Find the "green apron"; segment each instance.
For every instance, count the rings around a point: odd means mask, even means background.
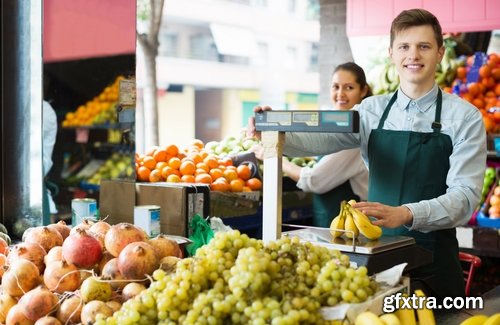
[[[322,194],[313,194],[313,225],[317,227],[330,227],[330,224],[334,217],[338,215],[340,211],[340,204],[342,200],[347,200],[354,199],[359,202],[359,197],[353,191],[349,180],[327,192]]]
[[[378,202],[391,206],[399,206],[403,204],[431,199],[445,194],[447,188],[446,179],[449,168],[449,158],[452,152],[452,143],[449,136],[440,132],[441,126],[440,122],[442,102],[442,93],[439,89],[436,106],[435,120],[432,124],[433,132],[426,133],[422,132],[385,130],[383,126],[391,108],[397,97],[397,91],[392,97],[386,107],[379,123],[378,128],[371,131],[368,147],[369,169],[369,183],[368,202]],[[452,228],[423,233],[418,231],[410,231],[404,226],[394,229],[384,229],[384,234],[389,236],[404,235],[413,237],[418,245],[433,252],[433,263],[414,270],[410,274],[412,280],[421,281],[434,292],[427,294],[442,298],[446,296],[464,296],[465,292],[461,266],[458,257],[458,242],[456,238],[456,230]]]

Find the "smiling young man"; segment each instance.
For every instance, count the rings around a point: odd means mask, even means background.
[[[356,203],[355,207],[378,220],[373,223],[383,227],[385,236],[405,235],[414,237],[418,245],[433,252],[433,262],[410,273],[413,285],[421,287],[430,296],[441,298],[448,296],[464,296],[464,283],[458,256],[458,246],[455,227],[466,223],[479,202],[486,162],[486,135],[481,113],[475,107],[458,97],[441,91],[434,80],[435,67],[442,59],[444,51],[441,27],[436,17],[422,8],[402,11],[394,20],[391,27],[389,55],[399,74],[400,88],[393,94],[369,97],[355,107],[360,113],[360,134],[308,133],[286,133],[284,153],[293,156],[325,154],[355,147],[361,147],[362,157],[369,169],[369,184],[368,201]],[[254,112],[271,109],[268,107],[255,107]],[[256,132],[251,122],[248,127],[251,135]]]

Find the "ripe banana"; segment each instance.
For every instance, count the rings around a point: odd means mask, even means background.
[[[417,309],[417,313],[419,324],[434,325],[436,324],[433,312],[432,310],[427,308],[424,303],[423,308],[419,309]],[[414,292],[417,297],[426,297],[426,296],[422,290],[418,289],[417,288]]]
[[[345,236],[352,239],[356,239],[359,235],[359,231],[354,221],[354,219],[350,211],[345,211],[345,231],[346,229]]]
[[[395,311],[395,315],[397,316],[401,323],[401,325],[416,325],[416,321],[415,312],[413,309],[401,308]]]
[[[379,316],[380,321],[381,319],[383,323],[387,325],[402,325],[402,324],[398,317],[393,313],[389,313]]]
[[[485,324],[488,318],[488,316],[481,314],[480,315],[476,315],[468,318],[459,324],[462,325],[480,325]]]
[[[334,231],[337,230],[344,230],[346,216],[345,215],[345,204],[346,206],[345,200],[341,202],[340,210],[339,214],[333,219],[330,225],[331,233],[332,237],[335,238],[339,237],[343,235],[343,231]]]
[[[498,313],[491,315],[484,323],[484,325],[499,325],[500,323],[500,313]]]
[[[378,316],[372,312],[368,311],[366,311],[361,313],[356,317],[354,325],[384,325],[384,321],[380,320]]]
[[[382,234],[382,230],[379,226],[373,225],[368,217],[363,213],[357,209],[353,208],[350,203],[345,206],[347,206],[347,211],[352,215],[355,224],[361,234],[367,238],[373,240],[378,239]],[[348,202],[353,202],[352,200]]]

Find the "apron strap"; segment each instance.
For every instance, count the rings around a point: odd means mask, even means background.
[[[399,91],[396,91],[391,98],[385,109],[381,118],[378,125],[377,129],[382,129],[385,121],[392,106],[396,100],[397,98],[397,92]]]

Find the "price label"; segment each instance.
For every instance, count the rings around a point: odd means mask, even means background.
[[[135,80],[124,79],[120,80],[119,89],[119,104],[124,107],[129,106],[134,107],[136,102],[136,93]]]
[[[89,129],[87,128],[77,128],[76,131],[76,143],[84,143],[82,144],[88,143],[89,137]]]

